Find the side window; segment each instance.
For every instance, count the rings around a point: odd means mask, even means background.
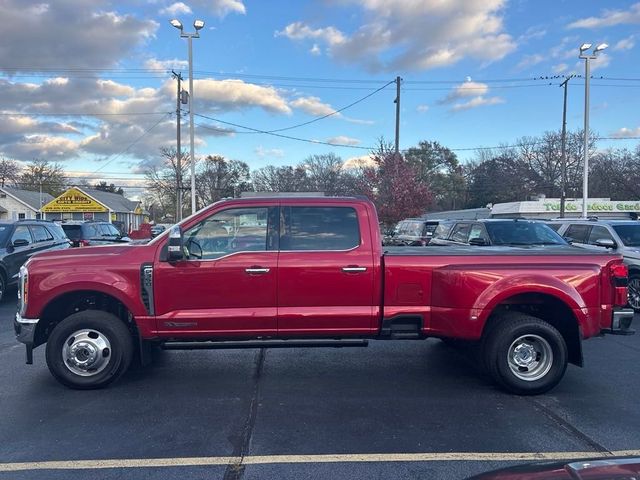
[[[484,239],[487,244],[488,242],[488,238],[485,232],[485,230],[482,224],[473,224],[472,228],[471,226],[470,232],[468,237],[468,241],[471,241],[471,239],[478,238]]]
[[[444,239],[448,238],[452,225],[448,223],[440,223],[435,229],[433,236],[433,238]]]
[[[589,236],[588,243],[591,245],[595,245],[597,241],[602,239],[613,240],[613,238],[609,232],[605,227],[601,226],[593,226],[593,227]]]
[[[407,233],[407,222],[403,221],[404,222],[400,222],[398,226],[397,233],[403,235]]]
[[[89,239],[94,238],[92,239],[97,239],[102,237],[102,233],[99,229],[97,225],[93,224],[86,224],[82,227],[84,232],[85,238]]]
[[[547,224],[550,228],[556,232],[558,232],[558,231],[562,225],[557,223],[555,224]]]
[[[53,237],[45,227],[40,225],[32,225],[30,228],[35,242],[44,242],[48,241],[53,240]]]
[[[11,243],[13,243],[17,240],[26,240],[29,244],[33,243],[32,237],[28,227],[24,225],[20,225],[22,226],[17,226],[11,238]]]
[[[564,234],[564,236],[573,239],[574,242],[579,243],[586,243],[588,234],[591,227],[590,225],[575,224],[571,224],[568,228]]]
[[[467,223],[458,223],[453,229],[451,236],[451,240],[455,242],[464,243],[468,242],[469,235],[471,228],[471,224]]]
[[[361,240],[356,209],[349,207],[284,207],[284,231],[281,232],[280,245],[280,250],[348,250],[358,246]]]
[[[189,259],[215,259],[232,253],[244,251],[267,251],[268,208],[264,208],[241,208],[224,210],[215,214],[186,231],[184,235],[185,248]]]

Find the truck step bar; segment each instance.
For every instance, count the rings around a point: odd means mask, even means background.
[[[331,347],[335,348],[350,347],[368,347],[368,340],[354,339],[356,340],[265,340],[243,341],[177,341],[165,342],[160,347],[165,350],[198,350],[221,349],[246,349],[269,348],[288,348]]]

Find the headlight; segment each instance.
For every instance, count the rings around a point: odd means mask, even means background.
[[[27,267],[23,265],[19,271],[19,286],[18,293],[19,305],[19,309],[20,315],[24,315],[26,311],[27,302],[28,298],[28,271]]]

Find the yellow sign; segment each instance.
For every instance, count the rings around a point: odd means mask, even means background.
[[[140,215],[144,212],[143,211],[140,205],[139,205],[135,208],[134,213],[135,214]]]
[[[49,213],[68,212],[106,212],[108,209],[103,205],[99,203],[76,188],[71,188],[53,200],[42,207],[41,211]]]
[[[111,215],[111,220],[112,222],[117,220],[117,217],[116,213],[112,212]]]

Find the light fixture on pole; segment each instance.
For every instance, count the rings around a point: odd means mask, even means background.
[[[189,107],[190,129],[190,150],[191,172],[191,214],[195,213],[196,209],[195,167],[194,136],[194,112],[193,101],[194,97],[193,92],[193,68],[192,45],[192,39],[200,37],[199,32],[205,25],[204,20],[195,20],[193,24],[195,31],[190,33],[184,31],[182,22],[176,19],[170,21],[172,26],[180,30],[180,38],[188,38],[188,52],[189,74]]]
[[[585,60],[585,94],[584,117],[584,143],[583,147],[584,151],[583,180],[583,190],[582,217],[587,219],[588,213],[587,209],[588,205],[588,187],[589,135],[589,112],[590,90],[590,60],[597,59],[597,54],[608,47],[607,43],[602,43],[596,46],[589,55],[588,51],[593,45],[589,43],[585,43],[580,46],[580,51],[579,58]]]

